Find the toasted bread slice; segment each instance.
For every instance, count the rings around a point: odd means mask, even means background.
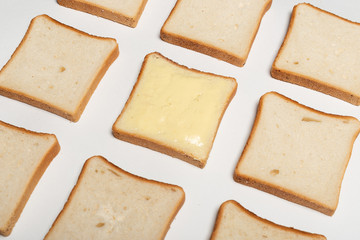
[[[360,44],[359,40],[360,32],[360,24],[352,22],[315,7],[309,4],[302,3],[295,6],[292,15],[287,34],[272,66],[271,73],[272,77],[277,79],[295,84],[324,93],[343,100],[355,105],[360,105],[360,70],[359,66],[360,58]]]
[[[326,236],[306,232],[276,224],[265,219],[259,217],[246,209],[237,202],[233,200],[230,200],[223,203],[220,208],[211,238],[211,240],[227,240],[250,239],[292,240],[326,240]]]
[[[136,26],[148,0],[110,0],[106,1],[102,0],[57,0],[58,3],[63,6],[95,15],[101,17],[123,24],[130,27],[136,27]]]
[[[160,35],[161,39],[170,43],[196,51],[216,58],[227,62],[237,66],[243,66],[245,63],[258,30],[262,18],[265,13],[271,6],[271,0],[228,0],[224,1],[210,0],[178,0],[176,4],[162,28]]]
[[[208,158],[221,119],[228,105],[236,92],[237,84],[235,79],[202,72],[179,65],[157,53],[151,53],[146,56],[138,79],[126,104],[113,126],[113,133],[116,138],[161,152],[188,162],[203,169]]]
[[[145,179],[126,172],[99,156],[95,156],[87,160],[79,177],[77,184],[73,189],[66,204],[49,231],[45,238],[46,240],[61,239],[100,239],[105,240],[110,239],[153,240],[164,239],[172,221],[184,202],[185,196],[182,188],[177,186]]]
[[[25,205],[38,182],[41,177],[52,160],[58,153],[60,149],[56,136],[52,134],[40,133],[34,132],[21,128],[16,127],[0,121],[0,199],[0,234],[6,236],[10,235]]]
[[[43,109],[73,121],[78,121],[86,105],[95,89],[108,68],[118,55],[118,47],[115,39],[103,38],[92,36],[62,24],[45,15],[40,15],[33,19],[22,41],[8,62],[0,72],[0,94],[10,98],[18,100]]]
[[[309,108],[274,92],[270,92],[261,97],[253,129],[235,170],[234,177],[235,181],[257,188],[283,198],[316,210],[331,216],[337,208],[342,180],[352,151],[353,144],[360,130],[360,123],[356,118],[328,114]]]

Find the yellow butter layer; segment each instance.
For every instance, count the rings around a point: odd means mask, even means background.
[[[187,69],[172,62],[156,53],[149,55],[140,77],[126,108],[121,115],[115,124],[115,129],[152,140],[164,145],[169,146],[199,160],[207,159],[213,142],[221,116],[232,94],[236,87],[236,81],[231,78],[226,78]]]

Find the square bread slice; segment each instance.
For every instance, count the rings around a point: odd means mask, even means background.
[[[326,236],[306,232],[276,224],[260,217],[249,211],[242,206],[237,202],[233,200],[230,200],[223,203],[220,208],[218,214],[212,235],[210,240],[229,240],[252,239],[288,240],[326,240]]]
[[[181,187],[151,180],[144,179],[126,172],[99,156],[95,156],[87,160],[79,177],[78,181],[72,191],[63,209],[56,219],[51,228],[45,237],[45,240],[64,239],[99,239],[103,240],[118,239],[141,240],[145,239],[150,240],[157,240],[164,239],[172,221],[183,204],[185,197],[185,193]]]
[[[4,122],[0,121],[0,196],[0,234],[6,236],[10,235],[25,205],[39,180],[54,157],[58,154],[60,147],[55,135],[51,134],[41,133],[34,132],[8,124]]]
[[[106,0],[108,1],[100,0],[57,0],[58,4],[66,7],[85,12],[90,14],[108,19],[125,25],[134,28],[137,24],[148,0]]]
[[[113,133],[116,138],[161,152],[183,160],[201,168],[205,166],[218,128],[222,117],[228,105],[235,94],[237,87],[236,79],[202,72],[179,65],[158,53],[151,53],[146,56],[137,81],[123,110],[113,126]]]
[[[343,100],[355,105],[360,105],[360,43],[359,39],[360,33],[360,24],[352,22],[320,9],[308,4],[303,3],[295,6],[293,10],[292,15],[286,36],[272,66],[271,72],[271,76],[277,79],[295,84],[324,93]]]
[[[160,36],[162,40],[186,48],[211,56],[237,66],[244,66],[261,22],[263,16],[270,7],[272,2],[271,0],[228,0],[224,1],[212,0],[178,0],[161,30]]]
[[[352,117],[327,114],[302,105],[275,92],[270,92],[261,97],[256,117],[252,131],[235,170],[234,177],[235,181],[253,187],[316,210],[331,216],[337,208],[342,180],[352,151],[353,144],[360,130],[360,122]]]
[[[116,40],[108,38],[95,37],[60,23],[46,15],[40,15],[33,19],[22,41],[10,59],[0,72],[0,94],[4,96],[30,104],[56,114],[72,121],[78,121],[86,105],[101,79],[111,64],[117,57],[119,53]]]

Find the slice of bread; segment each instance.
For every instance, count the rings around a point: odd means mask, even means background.
[[[162,40],[208,55],[227,62],[237,66],[243,66],[246,61],[261,22],[262,18],[265,13],[271,6],[271,0],[228,0],[224,1],[212,0],[178,0],[161,30],[160,36]]]
[[[137,81],[125,106],[113,126],[113,133],[116,138],[161,152],[188,162],[203,169],[208,158],[221,119],[228,105],[235,94],[237,87],[236,79],[202,72],[179,65],[157,53],[151,53],[146,56]]]
[[[230,200],[223,203],[220,208],[211,238],[211,240],[227,240],[250,239],[254,239],[289,240],[326,240],[326,236],[306,232],[276,224],[265,219],[259,217],[246,209],[237,202],[233,200]]]
[[[101,0],[57,0],[58,3],[63,6],[95,15],[101,17],[123,24],[130,27],[136,27],[136,26],[148,0],[106,0],[108,1]]]
[[[327,114],[302,105],[275,92],[270,92],[261,97],[256,117],[252,131],[235,170],[234,177],[235,181],[245,184],[294,202],[319,211],[327,215],[332,215],[337,208],[342,180],[352,151],[353,144],[360,130],[360,123],[356,118]]]
[[[33,19],[22,41],[10,59],[0,72],[0,94],[10,98],[18,100],[43,109],[73,121],[78,121],[86,105],[101,79],[110,65],[115,60],[119,53],[117,43],[114,39],[91,36],[85,33],[62,24],[45,15],[40,15]]]
[[[98,155],[87,160],[79,177],[78,181],[72,191],[67,202],[46,236],[44,240],[65,239],[100,239],[105,240],[109,239],[154,240],[164,239],[171,223],[184,202],[185,196],[182,188],[177,186],[146,179],[127,173]]]
[[[38,182],[41,177],[52,160],[58,153],[60,149],[56,136],[52,134],[40,133],[34,132],[5,123],[0,121],[0,192],[0,234],[6,236],[10,235],[25,205]]]
[[[277,79],[295,84],[324,93],[343,100],[355,105],[360,105],[360,44],[359,40],[360,32],[360,24],[348,21],[333,14],[322,10],[309,4],[302,3],[294,7],[287,34],[272,66],[271,72],[271,76]]]

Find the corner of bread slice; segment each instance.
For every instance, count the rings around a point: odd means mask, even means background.
[[[245,208],[237,202],[233,200],[229,200],[222,204],[219,210],[214,228],[212,233],[211,240],[230,240],[241,239],[245,236],[249,239],[269,239],[276,240],[291,239],[316,240],[326,240],[326,237],[322,235],[310,233],[289,227],[279,225],[256,215]]]
[[[100,156],[94,156],[86,161],[77,182],[70,195],[63,209],[56,219],[51,228],[45,237],[46,240],[55,239],[89,239],[96,235],[98,239],[164,239],[171,223],[182,206],[185,199],[185,195],[183,189],[178,186],[146,179],[124,171]]]
[[[4,122],[0,121],[0,141],[2,145],[0,164],[0,184],[2,187],[2,193],[0,196],[0,234],[4,236],[10,235],[25,205],[39,180],[54,157],[58,154],[60,147],[55,135],[51,134],[34,132],[8,124]]]
[[[311,5],[307,3],[302,3],[294,6],[291,18],[285,38],[272,65],[270,73],[273,78],[315,90],[350,103],[356,105],[360,105],[360,87],[357,82],[360,77],[360,72],[356,62],[360,60],[359,45],[356,36],[360,35],[360,24],[353,22]]]
[[[261,97],[255,121],[250,135],[234,173],[234,180],[241,183],[264,191],[285,199],[316,210],[327,215],[332,215],[337,208],[342,180],[352,151],[353,144],[360,131],[360,122],[353,117],[334,115],[321,112],[303,105],[275,92],[270,92]]]
[[[271,0],[255,0],[250,2],[234,0],[228,1],[225,5],[221,2],[178,0],[175,6],[161,29],[160,34],[161,39],[172,44],[202,53],[237,66],[242,67],[245,63],[258,30],[263,16],[270,7],[272,2]]]
[[[10,59],[0,72],[0,94],[13,99],[18,100],[56,114],[72,121],[78,121],[93,92],[109,67],[119,54],[118,46],[115,39],[98,37],[90,35],[63,24],[53,19],[46,15],[39,15],[33,19],[22,41]]]
[[[237,86],[236,79],[202,72],[178,64],[155,52],[146,56],[136,83],[121,113],[115,122],[112,129],[115,137],[128,142],[152,149],[183,160],[203,169],[209,156],[217,130],[223,115],[228,105],[235,94]]]
[[[130,27],[135,28],[141,16],[147,2],[147,0],[141,0],[123,1],[119,0],[111,2],[109,1],[105,2],[100,0],[91,1],[85,0],[57,0],[58,4],[63,6],[104,18],[113,21]]]

